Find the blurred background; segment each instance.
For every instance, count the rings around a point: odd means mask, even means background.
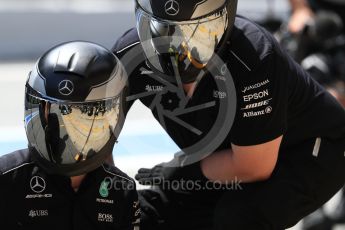
[[[110,49],[117,39],[128,29],[135,26],[134,9],[134,0],[128,0],[6,0],[0,0],[0,130],[0,156],[18,149],[26,148],[27,143],[23,124],[24,92],[25,81],[28,73],[33,67],[37,58],[54,45],[67,41],[76,40],[93,41]],[[161,127],[153,118],[150,111],[143,106],[140,102],[136,102],[129,114],[118,144],[114,151],[115,162],[118,167],[132,176],[139,167],[150,167],[160,162],[170,160],[178,149],[174,142],[170,139]],[[239,0],[239,14],[260,22],[268,18],[284,21],[288,20],[290,9],[288,0]],[[295,226],[294,230],[300,229]]]

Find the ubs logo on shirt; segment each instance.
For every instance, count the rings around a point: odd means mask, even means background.
[[[30,210],[28,215],[30,215],[28,216],[32,218],[39,217],[48,216],[49,214],[48,215],[48,210]]]

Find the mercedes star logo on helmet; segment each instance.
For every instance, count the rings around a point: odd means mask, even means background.
[[[175,0],[170,0],[166,2],[165,6],[165,10],[166,14],[171,15],[169,16],[174,16],[178,14],[180,9],[179,8],[179,3]]]
[[[31,178],[30,182],[30,186],[33,192],[38,193],[40,193],[44,191],[46,187],[46,183],[44,179],[43,178],[38,176],[35,176]]]
[[[59,93],[65,96],[69,96],[74,90],[74,86],[73,82],[72,82],[69,80],[64,80],[60,82],[58,86]]]

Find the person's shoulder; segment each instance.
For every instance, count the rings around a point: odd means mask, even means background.
[[[101,167],[103,171],[107,176],[111,177],[116,181],[120,181],[126,183],[135,184],[135,183],[134,179],[130,177],[125,173],[121,171],[121,170],[116,167],[112,165],[107,164],[103,164]]]
[[[132,48],[137,47],[135,46],[140,45],[140,41],[138,33],[136,29],[137,28],[131,28],[122,35],[116,42],[112,48],[112,52],[115,54],[120,57],[122,56],[128,51]]]
[[[237,16],[234,25],[232,33],[230,40],[230,52],[246,69],[250,71],[254,69],[268,56],[276,52],[277,44],[273,36],[269,32],[259,25],[252,21],[246,18],[241,16]]]
[[[4,175],[17,171],[34,164],[30,156],[29,150],[27,149],[21,149],[23,150],[18,150],[0,157],[0,175]]]

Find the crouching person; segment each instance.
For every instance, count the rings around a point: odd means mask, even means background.
[[[126,78],[118,60],[111,52],[96,44],[85,42],[69,42],[54,47],[41,57],[28,77],[25,92],[25,127],[28,140],[28,148],[11,153],[0,158],[0,219],[1,229],[57,229],[61,230],[78,229],[111,229],[128,230],[137,229],[140,221],[140,212],[136,189],[134,181],[114,166],[112,158],[112,151],[123,125],[123,104],[124,90],[126,83]]]

